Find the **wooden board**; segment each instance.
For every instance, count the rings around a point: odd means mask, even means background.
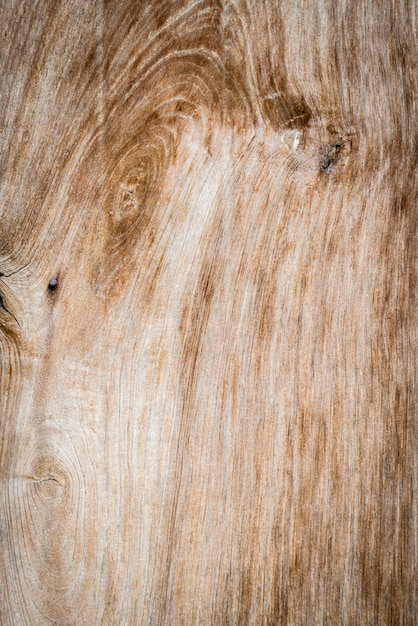
[[[412,0],[144,0],[3,0],[0,5],[1,68],[0,132],[0,326],[1,368],[0,533],[1,548],[0,623],[5,626],[182,625],[417,625],[417,156],[417,4]]]

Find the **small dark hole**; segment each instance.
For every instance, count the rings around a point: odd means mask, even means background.
[[[326,172],[330,172],[331,170],[331,166],[333,162],[333,160],[331,156],[330,155],[326,155],[321,162],[321,169]]]
[[[56,278],[52,278],[49,282],[48,284],[48,288],[50,291],[54,291],[57,287],[58,285],[58,281]]]

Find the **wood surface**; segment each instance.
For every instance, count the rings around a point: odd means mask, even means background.
[[[0,625],[7,626],[417,625],[418,538],[417,335],[417,3],[410,0],[3,0],[0,4],[0,293],[1,400],[0,501]]]

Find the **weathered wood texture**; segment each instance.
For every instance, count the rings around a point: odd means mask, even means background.
[[[1,160],[1,551],[0,624],[5,625],[397,625],[417,624],[417,214],[417,4],[412,0],[145,0],[2,0],[0,7],[1,67],[0,138]]]

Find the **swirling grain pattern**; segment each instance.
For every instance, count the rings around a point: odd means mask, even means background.
[[[2,51],[0,62],[0,340],[1,352],[0,623],[5,626],[179,625],[417,625],[418,536],[417,337],[417,6],[415,0],[144,0],[5,0],[0,6]]]

